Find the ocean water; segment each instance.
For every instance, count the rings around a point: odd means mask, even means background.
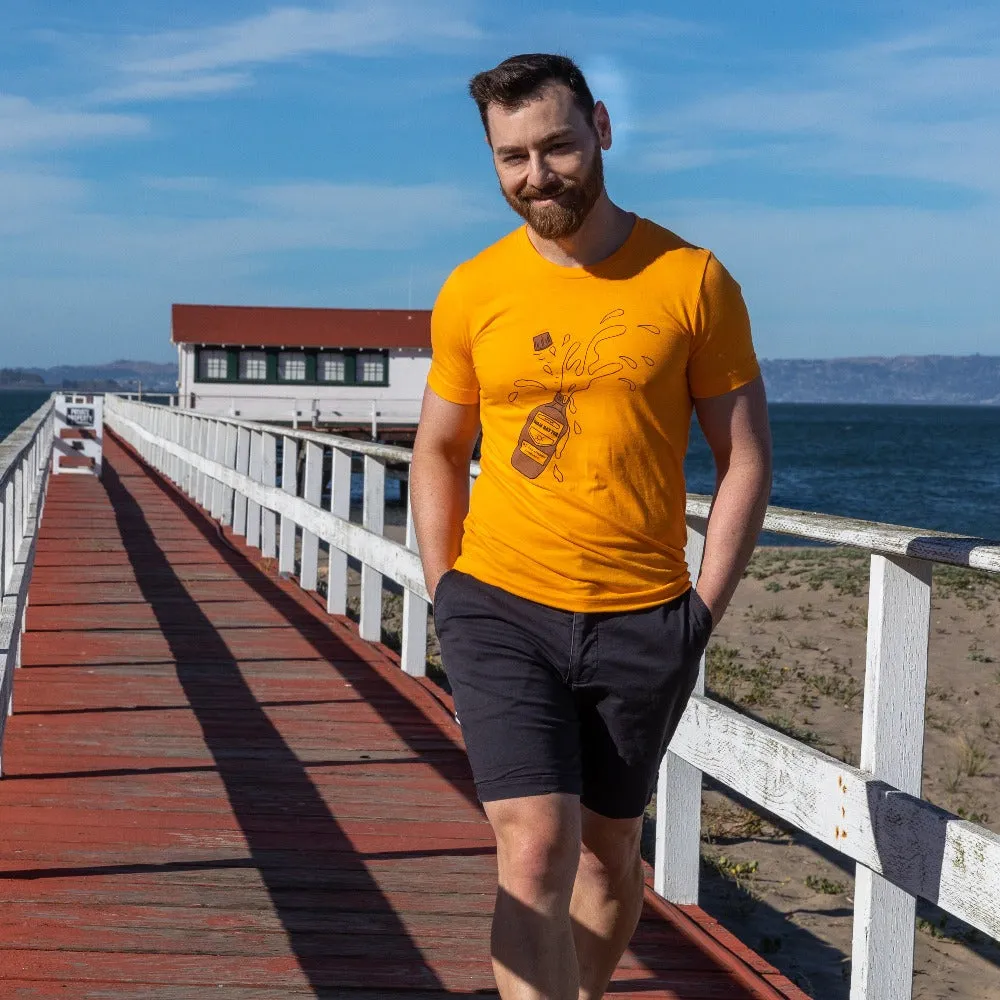
[[[774,475],[771,499],[773,505],[1000,540],[1000,407],[800,404],[774,404],[769,408],[774,448]],[[689,492],[711,493],[714,482],[714,469],[707,445],[695,426],[685,468]]]
[[[775,505],[1000,540],[1000,407],[962,407],[882,405],[774,404],[769,407],[776,463],[771,501]],[[0,391],[0,440],[35,410],[48,397],[46,391]],[[714,483],[714,469],[708,448],[695,423],[686,465],[688,490],[698,493],[710,493]],[[391,478],[387,480],[387,500],[399,502],[399,483]]]

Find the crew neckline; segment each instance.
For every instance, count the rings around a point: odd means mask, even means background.
[[[541,268],[556,276],[567,278],[581,278],[599,276],[600,272],[626,259],[639,238],[639,232],[645,220],[638,213],[633,213],[634,219],[630,232],[621,246],[608,256],[590,265],[583,266],[577,265],[570,266],[558,264],[543,256],[529,239],[527,223],[520,227],[521,238],[531,256]]]

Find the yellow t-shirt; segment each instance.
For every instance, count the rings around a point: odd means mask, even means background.
[[[564,267],[545,260],[533,247],[523,226],[457,268],[443,286],[432,313],[432,363],[427,383],[442,399],[461,404],[479,403],[482,426],[481,474],[473,486],[457,569],[521,597],[568,611],[620,611],[652,606],[676,598],[690,586],[684,551],[686,538],[684,462],[694,398],[721,395],[753,380],[759,373],[740,287],[713,255],[647,220],[638,217],[625,244],[609,258],[591,267]]]

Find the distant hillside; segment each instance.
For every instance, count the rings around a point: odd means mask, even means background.
[[[48,368],[0,369],[0,387],[17,388],[40,387],[93,390],[115,390],[135,391],[141,385],[144,390],[167,392],[176,391],[177,363],[162,363],[143,361],[118,360],[106,363],[82,366],[65,365]]]
[[[762,360],[761,365],[767,387],[769,400],[773,402],[833,403],[863,403],[1000,405],[1000,356],[939,356],[931,355],[817,360]]]
[[[771,402],[1000,405],[1000,356],[941,356],[931,355],[807,360],[761,360],[761,364]],[[141,385],[144,391],[176,392],[177,364],[122,360],[103,364],[21,369],[0,368],[0,388],[60,388],[134,391]]]

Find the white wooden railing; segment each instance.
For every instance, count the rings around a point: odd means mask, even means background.
[[[1000,572],[1000,546],[943,534],[769,507],[766,530],[866,550],[871,554],[866,673],[860,766],[853,767],[723,705],[704,695],[704,670],[659,774],[654,889],[673,903],[698,902],[701,781],[705,774],[797,829],[804,831],[857,863],[851,1000],[894,1000],[911,996],[916,898],[923,898],[995,939],[1000,939],[1000,836],[920,799],[932,566],[937,562]],[[294,572],[297,536],[301,535],[300,584],[316,590],[319,538],[329,543],[327,607],[333,615],[346,612],[348,555],[361,562],[360,635],[372,641],[381,638],[383,576],[403,587],[402,668],[413,676],[425,674],[428,602],[409,512],[404,546],[383,537],[385,463],[409,463],[409,450],[144,404],[108,396],[105,413],[108,426],[222,522],[277,561],[280,572]],[[700,565],[710,498],[688,496],[688,562],[695,578]],[[363,524],[349,522],[351,454],[364,456]],[[333,471],[330,507],[321,505],[323,463]],[[276,486],[277,437],[283,437],[282,486]],[[300,448],[306,449],[302,489],[296,483],[296,462]]]
[[[8,716],[13,710],[14,675],[21,662],[21,646],[38,531],[48,478],[54,431],[54,402],[51,398],[0,443],[0,592],[3,598],[0,613],[0,755]]]

